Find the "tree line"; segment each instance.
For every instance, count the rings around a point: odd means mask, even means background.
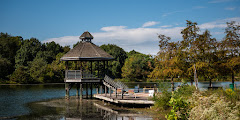
[[[213,38],[208,30],[206,30],[202,33],[200,33],[200,28],[198,27],[196,22],[187,21],[187,27],[181,31],[182,36],[182,40],[175,42],[171,41],[171,38],[164,35],[160,34],[158,36],[160,40],[159,43],[160,50],[158,54],[155,58],[155,67],[148,77],[153,78],[171,78],[172,82],[174,78],[182,78],[186,79],[193,80],[194,74],[195,69],[198,77],[198,78],[206,81],[210,81],[210,87],[212,79],[219,80],[227,80],[230,76],[233,83],[234,81],[235,75],[239,75],[240,67],[240,26],[233,21],[231,22],[227,22],[227,26],[225,29],[225,34],[224,38],[220,41],[218,41],[214,38]]]
[[[113,56],[115,60],[108,62],[108,74],[117,78],[124,78],[130,80],[143,80],[150,79],[154,81],[161,79],[169,79],[173,80],[174,78],[181,79],[193,80],[194,74],[194,66],[195,66],[199,80],[210,81],[214,79],[222,80],[226,80],[230,78],[234,81],[235,75],[239,76],[240,66],[240,42],[239,38],[240,26],[233,21],[228,23],[225,29],[225,36],[222,41],[218,41],[214,38],[212,38],[210,32],[206,29],[202,34],[196,22],[187,21],[187,27],[181,31],[182,39],[176,42],[171,41],[171,38],[161,34],[158,35],[159,41],[159,46],[160,50],[156,56],[146,55],[133,50],[129,52],[124,51],[121,47],[111,44],[99,46],[108,53]],[[61,46],[53,41],[48,43],[41,43],[38,39],[34,38],[24,40],[21,36],[12,36],[7,33],[0,33],[0,83],[40,83],[63,82],[65,66],[65,62],[59,60],[61,57],[70,50],[70,46]],[[76,65],[73,61],[69,66],[69,69],[76,69]],[[86,68],[90,66],[86,63],[85,65]],[[79,43],[77,43],[72,46],[75,46]]]

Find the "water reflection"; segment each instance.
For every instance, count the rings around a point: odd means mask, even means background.
[[[18,117],[18,119],[49,119],[70,120],[145,120],[152,119],[152,117],[148,115],[145,115],[141,112],[135,112],[138,110],[129,110],[129,108],[124,108],[120,107],[97,100],[93,99],[94,100],[86,99],[81,100],[73,97],[69,100],[63,99],[55,99],[47,101],[37,102],[29,104],[29,108],[33,111],[32,112],[31,114]],[[140,109],[144,109],[146,108],[142,108]]]
[[[64,118],[64,119],[69,120],[81,119],[84,120],[86,119],[91,120],[98,120],[96,119],[103,120],[141,120],[152,119],[152,117],[147,116],[137,112],[130,110],[126,110],[129,108],[123,108],[113,105],[108,104],[101,101],[95,100],[89,100],[85,99],[81,100],[76,100],[65,101],[67,102],[66,108],[66,112]],[[75,103],[72,102],[75,101]]]

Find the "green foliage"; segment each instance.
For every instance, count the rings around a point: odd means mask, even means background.
[[[23,41],[22,37],[18,36],[14,37],[15,36],[10,36],[9,34],[5,33],[0,33],[0,55],[4,58],[8,59],[13,64],[15,63],[15,59],[14,56],[15,56],[17,51],[19,50],[17,49],[20,49],[22,41]]]
[[[170,86],[168,83],[159,83],[159,88],[161,92],[161,94],[157,94],[154,98],[155,103],[154,104],[154,108],[155,108],[159,111],[163,111],[168,109],[170,108],[169,103],[169,102],[171,98],[171,92],[167,90],[171,87]]]
[[[192,96],[192,92],[193,94],[196,90],[197,91],[195,87],[196,86],[191,86],[186,84],[182,84],[181,86],[174,91],[173,98],[178,98],[182,97],[182,98],[186,99]]]
[[[5,81],[9,78],[7,76],[13,73],[15,69],[14,67],[15,61],[15,56],[17,51],[20,47],[22,42],[22,37],[18,36],[10,36],[9,34],[5,33],[0,33],[0,71],[0,81],[1,79]]]
[[[21,47],[17,52],[16,56],[15,57],[15,64],[16,62],[15,67],[17,68],[19,66],[27,66],[29,61],[34,61],[32,60],[36,57],[37,53],[41,50],[41,45],[40,41],[35,38],[31,38],[30,40],[26,40],[24,41],[22,46]]]
[[[1,68],[0,73],[0,80],[3,79],[1,80],[6,80],[8,75],[11,73],[11,68],[12,64],[11,63],[8,59],[4,58],[3,59],[0,55],[0,70]]]
[[[122,68],[122,77],[124,78],[128,78],[132,79],[136,78],[139,79],[143,79],[147,78],[147,75],[149,75],[152,69],[153,63],[153,61],[150,56],[142,54],[137,54],[133,55],[126,59],[124,66]]]
[[[27,68],[23,66],[19,66],[13,73],[10,77],[10,82],[13,83],[18,83],[22,84],[31,83],[35,83],[34,81],[28,72]]]
[[[117,78],[121,78],[121,74],[122,74],[121,68],[122,68],[125,62],[126,57],[127,59],[127,54],[123,49],[116,45],[112,44],[104,45],[106,44],[100,46],[100,48],[101,48],[106,52],[113,56],[114,60],[115,61],[109,61],[108,69],[110,76],[113,76]]]
[[[45,77],[44,77],[46,73],[47,62],[42,58],[35,58],[33,61],[29,62],[28,68],[29,66],[29,71],[30,75],[33,79],[35,81],[38,83],[45,83]]]
[[[166,117],[169,120],[177,120],[179,119],[184,120],[188,119],[189,115],[190,108],[188,107],[191,105],[182,98],[178,98],[176,99],[172,97],[169,102],[169,103],[172,108],[171,110]]]

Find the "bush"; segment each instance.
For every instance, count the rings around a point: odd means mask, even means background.
[[[178,98],[176,99],[172,97],[170,101],[169,102],[169,103],[172,108],[171,110],[166,117],[169,120],[173,120],[182,119],[184,120],[188,118],[189,117],[189,113],[188,113],[190,109],[190,107],[189,109],[190,104],[181,98]]]
[[[183,97],[181,98],[186,98],[186,99],[192,96],[192,95],[196,90],[195,86],[185,85],[187,84],[182,84],[181,86],[174,91],[173,97],[177,99],[178,98]]]
[[[222,97],[217,94],[210,95],[209,97],[203,96],[199,93],[197,93],[195,92],[190,100],[191,104],[194,106],[189,113],[189,119],[193,120],[212,119],[228,119],[230,120],[235,119],[235,120],[239,119],[240,104],[239,100],[234,107],[230,107],[232,106],[232,103],[231,102],[227,102],[224,97]]]
[[[159,83],[159,88],[162,93],[160,94],[156,94],[158,95],[154,96],[153,100],[155,101],[154,107],[158,109],[160,111],[166,110],[170,108],[169,103],[169,102],[171,98],[171,91],[168,91],[169,87],[170,89],[170,84],[166,83]]]

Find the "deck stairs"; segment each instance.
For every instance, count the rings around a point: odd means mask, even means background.
[[[103,82],[104,85],[110,88],[114,89],[118,89],[119,88],[126,91],[129,89],[127,85],[126,85],[120,81],[115,81],[111,78],[109,76],[105,75]]]

